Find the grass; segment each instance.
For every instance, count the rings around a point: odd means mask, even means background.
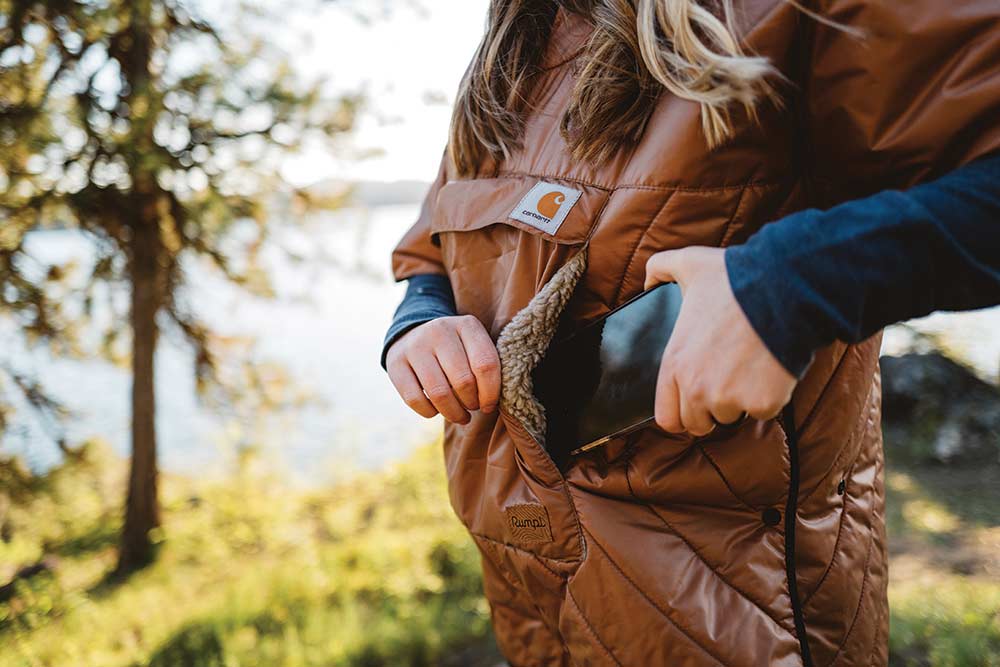
[[[890,594],[891,616],[890,642],[891,664],[895,667],[1000,667],[1000,480],[1000,465],[968,470],[939,467],[894,468],[890,463],[888,478],[888,528],[890,539]]]
[[[231,479],[212,481],[169,476],[164,479],[164,521],[156,564],[121,582],[106,578],[113,568],[123,473],[122,463],[93,445],[82,458],[38,479],[18,473],[15,465],[0,466],[0,582],[8,581],[16,568],[48,555],[56,561],[51,572],[20,581],[12,598],[0,604],[0,667],[235,667],[257,665],[272,667],[488,667],[501,661],[490,636],[487,605],[481,596],[478,553],[449,509],[438,447],[423,448],[407,461],[378,473],[361,474],[323,491],[292,490],[251,455]],[[891,658],[892,667],[1000,667],[1000,486],[997,466],[970,470],[888,466],[890,552]]]
[[[0,604],[0,667],[68,666],[235,667],[243,665],[287,666],[340,665],[361,667],[495,664],[498,660],[490,637],[487,606],[480,592],[478,554],[449,509],[438,448],[427,448],[405,463],[378,474],[362,475],[322,492],[293,491],[251,466],[229,481],[212,483],[169,477],[164,481],[164,525],[157,563],[122,582],[105,578],[114,565],[114,536],[117,529],[120,463],[91,452],[85,464],[72,464],[52,473],[8,512],[9,541],[0,545],[0,581],[8,581],[12,563],[32,563],[44,553],[59,554],[55,571],[20,582],[13,600]]]

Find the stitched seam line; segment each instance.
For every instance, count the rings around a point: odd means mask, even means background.
[[[720,665],[725,667],[725,663],[701,642],[695,638],[692,632],[681,625],[669,616],[668,612],[661,607],[658,603],[649,596],[629,577],[612,557],[608,553],[596,538],[592,534],[590,535],[598,549],[615,571],[639,593],[641,597],[657,610],[660,614],[684,636],[707,655]]]
[[[853,507],[853,496],[850,495],[845,487],[844,497],[844,501],[838,526],[838,531],[831,559],[826,568],[823,574],[813,589],[803,600],[803,607],[808,606],[809,602],[820,589],[827,578],[837,560],[839,553],[839,548],[844,530],[845,520],[848,514],[849,507]],[[860,457],[861,452],[859,451],[858,455],[845,476],[848,480],[852,475],[857,462]]]
[[[657,222],[672,199],[673,194],[681,190],[674,188],[665,200],[650,223],[646,226],[630,253],[628,262],[620,280],[615,294],[614,303],[618,303],[627,278],[631,273],[638,250],[652,229],[656,226]],[[725,239],[734,220],[739,214],[749,185],[747,183],[739,187],[740,193],[737,204],[725,225],[720,239],[720,243]]]
[[[519,578],[513,576],[502,562],[504,559],[502,554],[496,551],[497,545],[487,544],[496,555],[492,562],[497,569],[500,576],[513,591],[522,598],[526,598],[534,609],[535,619],[539,621],[552,636],[556,640],[562,640],[561,634],[557,628],[550,626],[548,618],[532,596],[524,591],[519,583]],[[489,601],[491,607],[502,607],[507,609],[514,615],[521,618],[529,617],[531,615],[509,603]]]
[[[517,579],[508,569],[505,563],[503,563],[504,558],[504,554],[498,550],[496,545],[492,544],[486,544],[487,549],[494,555],[491,561],[493,565],[497,570],[500,576],[510,588],[518,589],[515,583]],[[520,614],[523,615],[523,611],[517,610],[511,605],[506,605]]]
[[[610,659],[618,666],[622,667],[622,663],[617,659],[596,632],[588,618],[584,615],[583,611],[576,600],[571,591],[567,587],[567,592],[568,598],[571,602],[582,620],[585,628],[593,639],[603,650]]]
[[[780,628],[790,632],[790,629],[783,625],[781,621],[770,614],[762,604],[740,589],[724,577],[701,556],[697,549],[648,503],[642,500],[635,494],[628,471],[631,461],[626,466],[626,481],[631,495],[667,527],[674,535],[684,542],[688,548],[715,576],[738,594],[757,608],[769,619]]]
[[[618,283],[612,303],[617,304],[620,300],[622,291],[624,287],[626,279],[630,275],[638,250],[642,243],[656,223],[673,197],[672,191],[665,199],[648,225],[645,226],[632,248],[629,254],[629,259],[625,266]]]
[[[769,619],[779,627],[792,634],[791,629],[783,625],[782,621],[776,618],[765,608],[763,604],[750,595],[750,594],[738,587],[724,576],[704,558],[696,548],[651,505],[647,503],[642,504],[669,529],[674,534],[685,543],[685,544],[691,551],[703,564],[707,568],[721,581],[747,601],[751,603]]]
[[[810,425],[818,411],[818,407],[822,402],[834,380],[841,371],[849,353],[855,347],[849,344],[845,346],[844,351],[830,375],[822,390],[811,408],[800,424],[799,429],[800,434],[804,433]]]
[[[616,191],[611,191],[608,194],[599,210],[595,216],[585,239],[585,242],[588,246],[593,236],[596,232],[603,220],[605,212],[608,207]],[[583,276],[581,276],[580,282],[583,282]],[[589,257],[588,259],[588,266],[589,264]],[[586,274],[586,268],[584,274]]]
[[[566,582],[566,577],[552,569],[551,569],[549,565],[536,554],[530,554],[537,563],[550,575],[564,585]]]
[[[869,667],[873,667],[875,665],[876,655],[881,635],[882,621],[884,615],[885,609],[884,605],[880,605],[878,613],[876,617],[876,631],[873,637],[872,645],[869,654],[870,658]]]
[[[862,410],[861,416],[846,444],[840,451],[831,465],[830,469],[826,471],[818,484],[805,495],[799,502],[800,506],[809,501],[822,485],[822,484],[837,467],[843,457],[857,439],[863,437],[869,430],[868,423],[874,414],[877,404],[870,401],[875,384],[873,381],[869,387],[864,403],[869,404],[867,411]],[[857,456],[860,456],[860,447]]]
[[[574,183],[609,192],[620,190],[667,191],[673,191],[689,193],[711,193],[737,190],[749,187],[756,188],[772,188],[787,184],[792,180],[788,177],[753,180],[738,184],[696,187],[697,186],[629,184],[603,185],[589,180],[571,177],[564,174],[541,172],[503,171],[489,178],[506,178],[510,179],[525,178],[550,179]],[[461,180],[483,180],[481,179],[452,179],[449,183]]]
[[[753,505],[748,502],[739,494],[733,488],[714,459],[707,451],[702,442],[697,442],[696,447],[707,460],[713,468],[735,499],[745,507],[755,512],[760,511],[760,507]]]
[[[471,267],[477,267],[481,268],[483,263],[488,262],[494,262],[501,259],[510,254],[519,252],[519,248],[515,247],[485,259],[477,263],[470,262],[466,264],[460,264],[452,262],[451,271],[457,271],[464,270]],[[434,232],[435,234],[450,233],[462,233],[455,230],[449,230],[447,231],[442,231]],[[502,223],[491,223],[490,226]],[[547,241],[549,239],[542,239]]]
[[[748,187],[744,187],[739,196],[736,207],[733,214],[727,222],[724,228],[718,244],[719,247],[725,247],[735,228],[733,224],[736,219],[740,218],[747,198],[746,195]]]
[[[880,604],[878,613],[876,617],[876,631],[869,654],[871,657],[871,663],[869,667],[873,667],[881,636],[882,622],[888,610],[887,604]],[[885,471],[885,466],[884,457],[882,461],[876,452],[875,465],[877,466],[876,475],[884,477]],[[883,568],[887,564],[888,555],[884,549],[880,549],[882,556]],[[875,515],[876,521],[880,520],[884,522],[884,517],[880,517],[877,513]],[[872,540],[875,541],[874,530]],[[883,576],[887,576],[884,572]]]
[[[572,564],[581,562],[579,558],[559,558],[539,555],[522,547],[498,540],[477,532],[469,531],[470,534],[475,537],[499,546],[506,547],[523,554],[550,561],[563,563]]]
[[[823,574],[813,590],[807,595],[803,601],[803,607],[807,606],[812,597],[820,590],[823,584],[833,567],[839,554],[839,546],[844,528],[844,523],[847,515],[848,501],[854,498],[845,490],[845,497],[838,528],[838,532],[831,560]],[[859,448],[845,475],[845,479],[850,479],[864,450],[863,448]],[[865,420],[866,425],[876,409],[874,404],[870,407]],[[839,463],[840,457],[840,455],[831,470],[836,469],[836,464]],[[855,436],[859,437],[857,431],[852,437],[852,442]],[[869,429],[865,428],[863,433],[867,433]]]
[[[586,543],[580,518],[570,492],[568,483],[565,478],[543,446],[528,432],[518,420],[508,413],[508,417],[504,425],[509,430],[512,424],[528,441],[530,446],[535,447],[540,453],[545,465],[555,472],[566,500],[572,512],[578,535],[580,550],[580,557],[566,562],[578,562],[586,556]],[[518,448],[512,439],[511,443],[516,451]]]
[[[536,554],[532,553],[531,555],[535,562],[539,564],[547,574],[556,580],[561,588],[571,597],[573,597],[569,590],[567,579],[568,578],[551,569],[549,565]],[[561,630],[556,622],[556,627],[550,629],[554,636],[562,642],[564,653],[567,651],[566,646],[566,642]],[[547,618],[539,607],[538,612],[544,623],[548,626]],[[589,625],[589,621],[584,617],[585,622]],[[579,613],[583,617],[582,611],[578,609]],[[602,647],[607,651],[607,648],[601,643]],[[594,634],[596,639],[596,632]]]
[[[874,531],[870,531],[869,543],[864,565],[865,571],[858,603],[855,613],[850,626],[844,638],[830,662],[828,663],[828,667],[832,667],[840,656],[848,642],[856,626],[864,601],[865,594],[870,577],[869,563],[874,543]]]
[[[519,618],[524,618],[527,616],[524,611],[516,608],[510,604],[502,603],[497,603],[489,602],[491,608],[503,608],[507,610],[513,615]],[[561,635],[556,632],[546,623],[542,614],[541,610],[537,605],[533,605],[537,614],[537,618],[531,620],[538,620],[548,632],[552,634],[554,639],[561,641]],[[541,667],[549,667],[541,663],[532,663]]]

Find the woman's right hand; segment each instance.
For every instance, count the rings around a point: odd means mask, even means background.
[[[471,418],[469,412],[479,410],[489,414],[495,410],[500,397],[500,364],[496,347],[482,323],[472,315],[437,318],[417,326],[402,336],[389,348],[386,359],[386,366],[390,380],[407,405],[422,417],[430,418],[439,413],[450,422],[467,425]]]

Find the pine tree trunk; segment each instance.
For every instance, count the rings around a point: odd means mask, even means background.
[[[133,228],[131,263],[131,324],[133,333],[132,354],[132,414],[131,427],[132,453],[124,522],[119,557],[118,572],[127,572],[151,563],[154,555],[150,532],[160,525],[155,414],[154,359],[158,334],[156,318],[161,305],[160,254],[160,238],[155,216],[153,220],[136,224]]]
[[[153,145],[153,125],[156,115],[150,111],[133,119],[130,147],[135,152],[127,158],[134,189],[123,206],[124,221],[131,233],[129,244],[129,268],[131,284],[132,369],[131,422],[131,438],[132,454],[118,566],[118,573],[126,573],[150,563],[155,555],[150,533],[160,525],[155,417],[155,391],[154,360],[158,337],[157,316],[163,302],[163,252],[156,201],[154,176],[143,164],[142,156],[149,153]],[[122,42],[126,46],[119,56],[123,77],[128,83],[125,100],[131,107],[149,105],[150,84],[152,0],[134,0],[129,7],[128,38]]]

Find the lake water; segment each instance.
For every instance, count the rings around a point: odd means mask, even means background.
[[[202,263],[189,267],[194,309],[218,331],[230,335],[251,335],[257,340],[251,356],[259,363],[279,363],[312,398],[308,404],[236,430],[231,417],[224,417],[195,399],[191,352],[176,336],[164,334],[157,357],[158,427],[161,461],[166,470],[202,471],[226,468],[235,452],[234,442],[247,439],[247,427],[261,430],[251,435],[278,456],[272,457],[300,476],[322,479],[342,468],[369,468],[402,456],[418,444],[431,441],[440,431],[440,423],[415,416],[402,404],[379,364],[381,340],[404,289],[391,281],[388,256],[393,245],[418,214],[416,205],[403,205],[341,211],[310,222],[302,233],[289,230],[278,240],[304,259],[293,261],[277,250],[266,255],[278,298],[256,299],[223,280]],[[10,322],[0,322],[0,337],[16,368],[40,378],[49,391],[75,413],[66,423],[70,442],[98,435],[123,454],[128,451],[130,381],[127,371],[104,362],[54,360],[45,350],[26,350],[17,343]],[[31,411],[21,409],[3,441],[4,451],[21,453],[36,470],[58,460],[59,452]],[[90,255],[85,239],[73,231],[47,231],[34,233],[28,250],[44,263],[75,257],[86,264]]]
[[[326,481],[344,469],[372,468],[406,455],[415,446],[431,441],[440,431],[439,420],[427,421],[413,414],[402,404],[378,363],[382,337],[404,289],[390,278],[388,256],[394,243],[417,216],[416,204],[339,211],[310,222],[303,230],[285,230],[277,240],[303,259],[295,261],[277,250],[266,254],[278,298],[257,299],[230,285],[201,263],[188,267],[193,306],[218,332],[254,337],[257,342],[250,355],[257,363],[276,363],[288,370],[299,387],[313,395],[310,404],[236,427],[236,418],[200,404],[195,396],[189,349],[174,336],[164,335],[157,358],[160,459],[164,469],[205,474],[226,471],[232,464],[239,442],[261,443],[275,465],[303,481]],[[74,414],[66,423],[70,443],[98,435],[123,454],[128,451],[129,373],[106,362],[54,360],[45,350],[26,350],[18,341],[10,321],[0,321],[3,358],[25,373],[36,375]],[[1000,309],[961,314],[938,314],[912,323],[912,329],[941,335],[948,346],[987,378],[995,381],[1000,359]],[[30,410],[20,409],[3,439],[2,450],[22,454],[34,469],[43,469],[59,459],[58,450]],[[42,263],[74,258],[86,264],[90,255],[85,239],[73,231],[46,231],[33,234],[29,250]],[[912,343],[909,329],[894,328],[886,333],[885,351],[898,353]]]

